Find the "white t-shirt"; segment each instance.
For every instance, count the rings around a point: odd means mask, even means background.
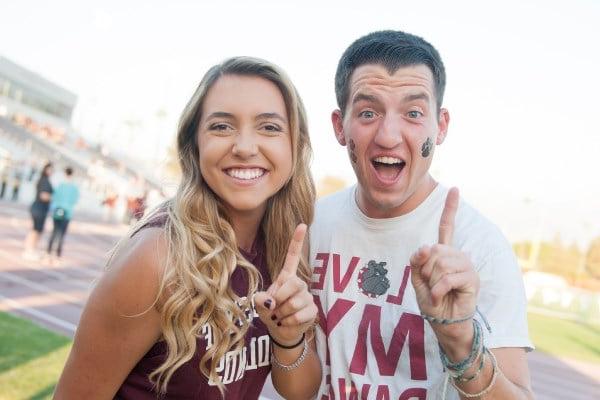
[[[440,399],[445,376],[440,360],[437,340],[429,324],[421,318],[410,276],[409,258],[421,246],[434,244],[438,241],[439,223],[448,189],[439,184],[420,206],[408,214],[388,219],[372,219],[362,214],[355,201],[355,186],[320,200],[317,204],[315,221],[310,230],[310,261],[313,269],[312,288],[319,309],[320,327],[317,331],[318,352],[323,364],[323,376],[318,399],[379,400]],[[456,214],[453,246],[470,255],[480,278],[479,309],[487,318],[493,330],[490,335],[484,327],[484,343],[488,348],[507,347],[533,348],[528,336],[524,287],[520,271],[510,245],[494,225],[461,200]],[[447,399],[459,399],[455,389],[449,384]]]

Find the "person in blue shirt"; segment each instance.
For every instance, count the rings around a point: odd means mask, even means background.
[[[73,209],[79,198],[79,189],[73,181],[73,170],[70,166],[65,169],[65,181],[58,186],[54,192],[51,203],[50,210],[54,224],[53,231],[49,240],[47,250],[49,257],[52,253],[53,248],[56,242],[56,253],[57,259],[61,258],[63,242],[67,231],[67,228],[72,217]]]

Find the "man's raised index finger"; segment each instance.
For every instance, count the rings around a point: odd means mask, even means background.
[[[456,214],[459,202],[459,193],[458,188],[452,187],[448,192],[443,212],[440,220],[439,231],[439,244],[451,245],[453,236],[455,219]]]

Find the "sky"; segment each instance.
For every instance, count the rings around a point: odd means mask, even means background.
[[[463,198],[500,226],[511,240],[560,237],[566,243],[575,242],[584,248],[592,237],[600,236],[600,131],[598,125],[600,82],[599,20],[600,2],[592,0],[552,1],[362,1],[146,1],[48,1],[10,0],[0,3],[0,54],[77,94],[78,104],[72,123],[87,138],[146,160],[164,160],[165,150],[173,141],[177,118],[207,68],[233,55],[259,56],[280,65],[291,77],[306,104],[314,153],[312,169],[317,181],[326,176],[338,176],[353,184],[355,180],[345,150],[336,143],[330,123],[330,112],[336,107],[332,81],[339,56],[352,41],[373,30],[400,29],[422,36],[438,49],[446,66],[447,82],[444,106],[449,109],[451,120],[447,141],[437,149],[431,173],[445,185],[459,187]]]

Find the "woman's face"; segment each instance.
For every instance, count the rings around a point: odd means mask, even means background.
[[[290,176],[292,169],[292,153],[291,136],[286,108],[282,94],[275,84],[263,78],[254,76],[224,75],[217,80],[208,92],[204,100],[197,136],[199,148],[199,162],[202,177],[231,213],[256,213],[262,216],[265,210],[266,201],[284,186]]]

